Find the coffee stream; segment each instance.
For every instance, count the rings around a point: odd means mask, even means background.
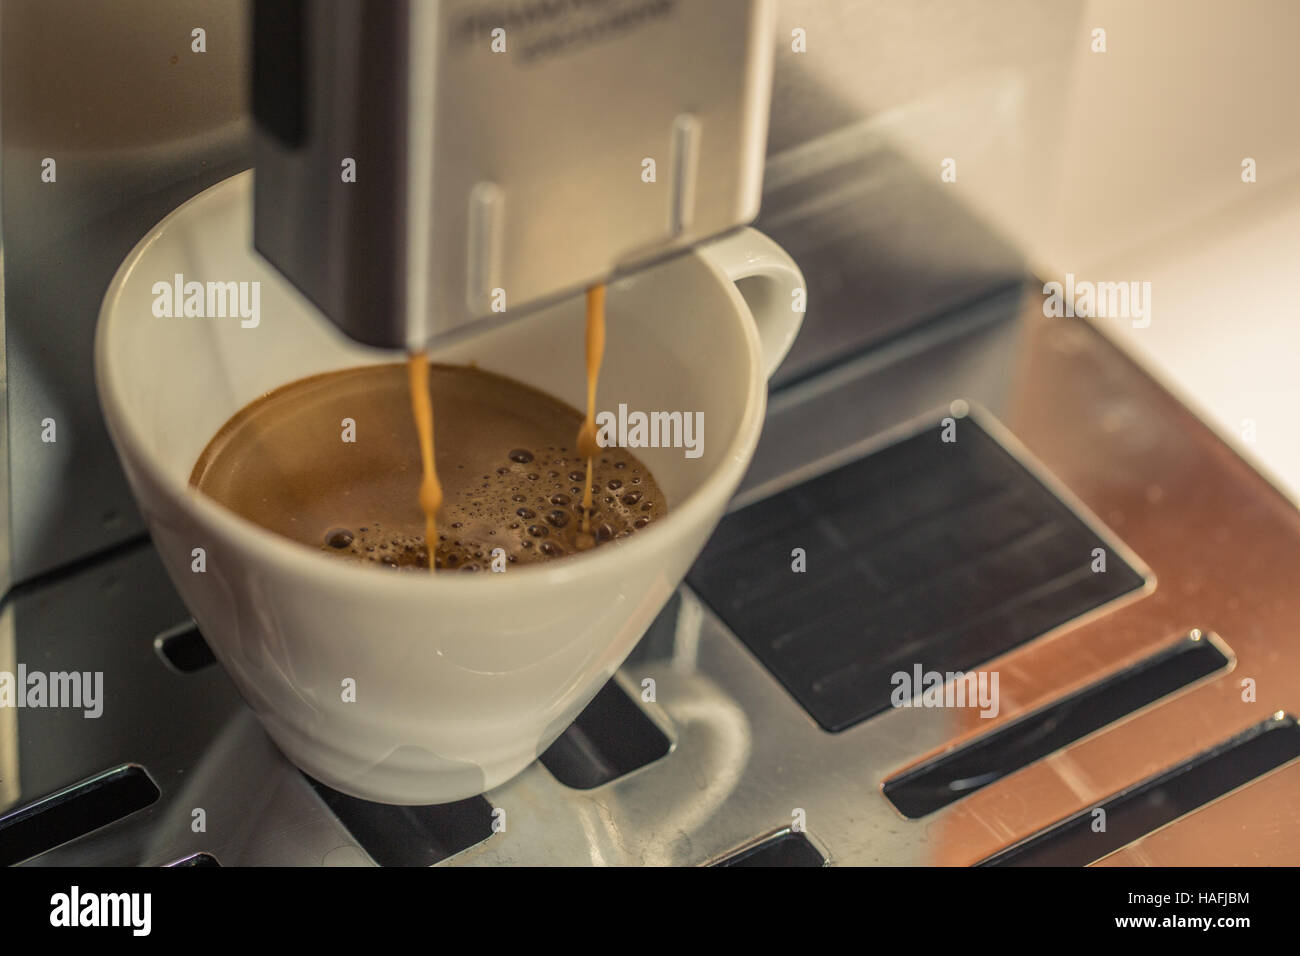
[[[586,550],[595,545],[596,539],[590,532],[593,498],[593,462],[599,451],[594,417],[597,388],[605,341],[605,285],[598,284],[588,288],[586,296],[586,363],[587,395],[586,416],[577,438],[578,453],[586,458],[585,481],[582,502],[582,532],[574,537],[578,550]],[[433,412],[428,383],[428,360],[426,352],[415,352],[408,359],[411,396],[422,461],[422,479],[418,500],[425,517],[429,570],[436,571],[437,513],[442,504],[443,494],[436,470],[433,436]]]
[[[605,335],[605,288],[602,283],[587,289],[586,334],[586,360],[587,394],[586,417],[577,439],[578,452],[586,458],[586,476],[583,499],[583,514],[582,533],[589,536],[592,505],[593,461],[599,450],[594,419],[596,395],[599,373],[603,358]]]
[[[433,412],[428,380],[429,361],[425,352],[411,354],[408,362],[410,391],[422,462],[422,478],[419,494],[419,502],[425,518],[426,541],[430,573],[436,569],[437,527],[437,513],[442,504],[443,494],[437,473],[434,453]]]

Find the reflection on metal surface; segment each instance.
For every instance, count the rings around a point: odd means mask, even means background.
[[[629,694],[645,676],[655,679],[658,702],[641,704],[656,723],[669,728],[674,747],[667,756],[593,790],[572,790],[558,782],[538,764],[487,796],[494,805],[505,808],[511,822],[508,830],[454,858],[454,862],[478,865],[583,862],[604,865],[660,865],[702,862],[753,840],[755,833],[767,831],[791,817],[787,809],[756,832],[745,795],[736,793],[760,739],[733,698],[701,673],[681,674],[672,670],[667,659],[629,664],[617,678]],[[684,593],[683,603],[695,601]]]
[[[1208,430],[1083,321],[1043,319],[1037,297],[1030,297],[1024,320],[1029,336],[1002,420],[1033,454],[1147,561],[1159,582],[1153,594],[1100,618],[1085,621],[989,665],[1002,670],[1003,719],[1094,680],[1100,670],[1145,656],[1172,634],[1203,621],[1221,635],[1238,657],[1236,669],[1045,759],[937,815],[929,828],[936,863],[963,864],[977,861],[1146,778],[1182,762],[1257,723],[1263,715],[1300,705],[1300,660],[1278,643],[1300,621],[1300,598],[1287,583],[1300,559],[1300,517],[1279,493],[1223,446]],[[968,718],[954,726],[947,747],[984,729]],[[1243,694],[1242,680],[1265,675],[1255,700]]]
[[[1238,788],[1249,784],[1290,761],[1300,760],[1300,729],[1293,718],[1279,714],[1210,750],[1123,791],[999,853],[980,864],[991,866],[1077,866],[1089,864],[1109,853]]]
[[[1295,866],[1300,857],[1300,763],[1296,761],[1128,845],[1094,864],[1098,866]]]
[[[886,781],[884,793],[908,818],[919,818],[950,804],[1085,737],[1231,664],[1227,647],[1220,650],[1217,640],[1196,630],[1171,647],[1131,667],[1058,700],[972,742]]]

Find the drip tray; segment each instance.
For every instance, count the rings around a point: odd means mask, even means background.
[[[486,865],[936,865],[1123,862],[1167,864],[1292,862],[1300,845],[1300,810],[1292,798],[1299,769],[1300,657],[1286,640],[1300,628],[1300,514],[1224,444],[1086,322],[1044,319],[1036,288],[1021,310],[1009,297],[991,300],[776,392],[740,499],[681,588],[612,681],[543,757],[483,796],[448,807],[384,807],[311,786],[279,752],[207,648],[145,539],[15,591],[0,609],[0,668],[104,675],[93,718],[81,707],[0,708],[0,845],[19,866]],[[997,657],[1002,708],[987,722],[970,709],[891,708],[892,671],[963,671]],[[960,396],[976,409],[946,442],[937,414]],[[1107,833],[1092,829],[1104,809]]]
[[[890,708],[895,686],[890,675],[922,666],[926,671],[963,672],[1142,585],[1144,580],[1107,542],[971,418],[949,418],[879,451],[733,513],[724,520],[688,577],[689,584],[826,731],[839,732]]]

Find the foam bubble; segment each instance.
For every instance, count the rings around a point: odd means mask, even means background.
[[[510,566],[555,559],[627,538],[652,523],[651,506],[658,498],[655,486],[640,484],[634,460],[622,449],[593,461],[593,482],[604,491],[592,503],[590,532],[582,531],[581,481],[585,481],[585,459],[576,454],[514,447],[505,455],[514,465],[496,469],[480,487],[478,481],[449,487],[439,514],[440,533],[435,563],[437,571],[488,571],[490,551],[500,546]],[[322,551],[386,569],[428,570],[428,557],[422,528],[383,527],[381,521],[369,521],[365,525],[333,526],[323,534]],[[538,488],[539,473],[525,470],[528,463],[540,459],[554,462],[561,470],[548,473],[548,481]],[[563,472],[578,485],[567,485]],[[627,489],[628,479],[639,487]]]

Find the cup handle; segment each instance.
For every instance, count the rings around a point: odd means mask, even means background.
[[[806,288],[801,271],[790,256],[772,239],[752,228],[743,228],[718,239],[702,244],[698,249],[705,259],[736,284],[752,315],[759,334],[766,374],[770,378],[787,354],[802,324],[806,299]]]

